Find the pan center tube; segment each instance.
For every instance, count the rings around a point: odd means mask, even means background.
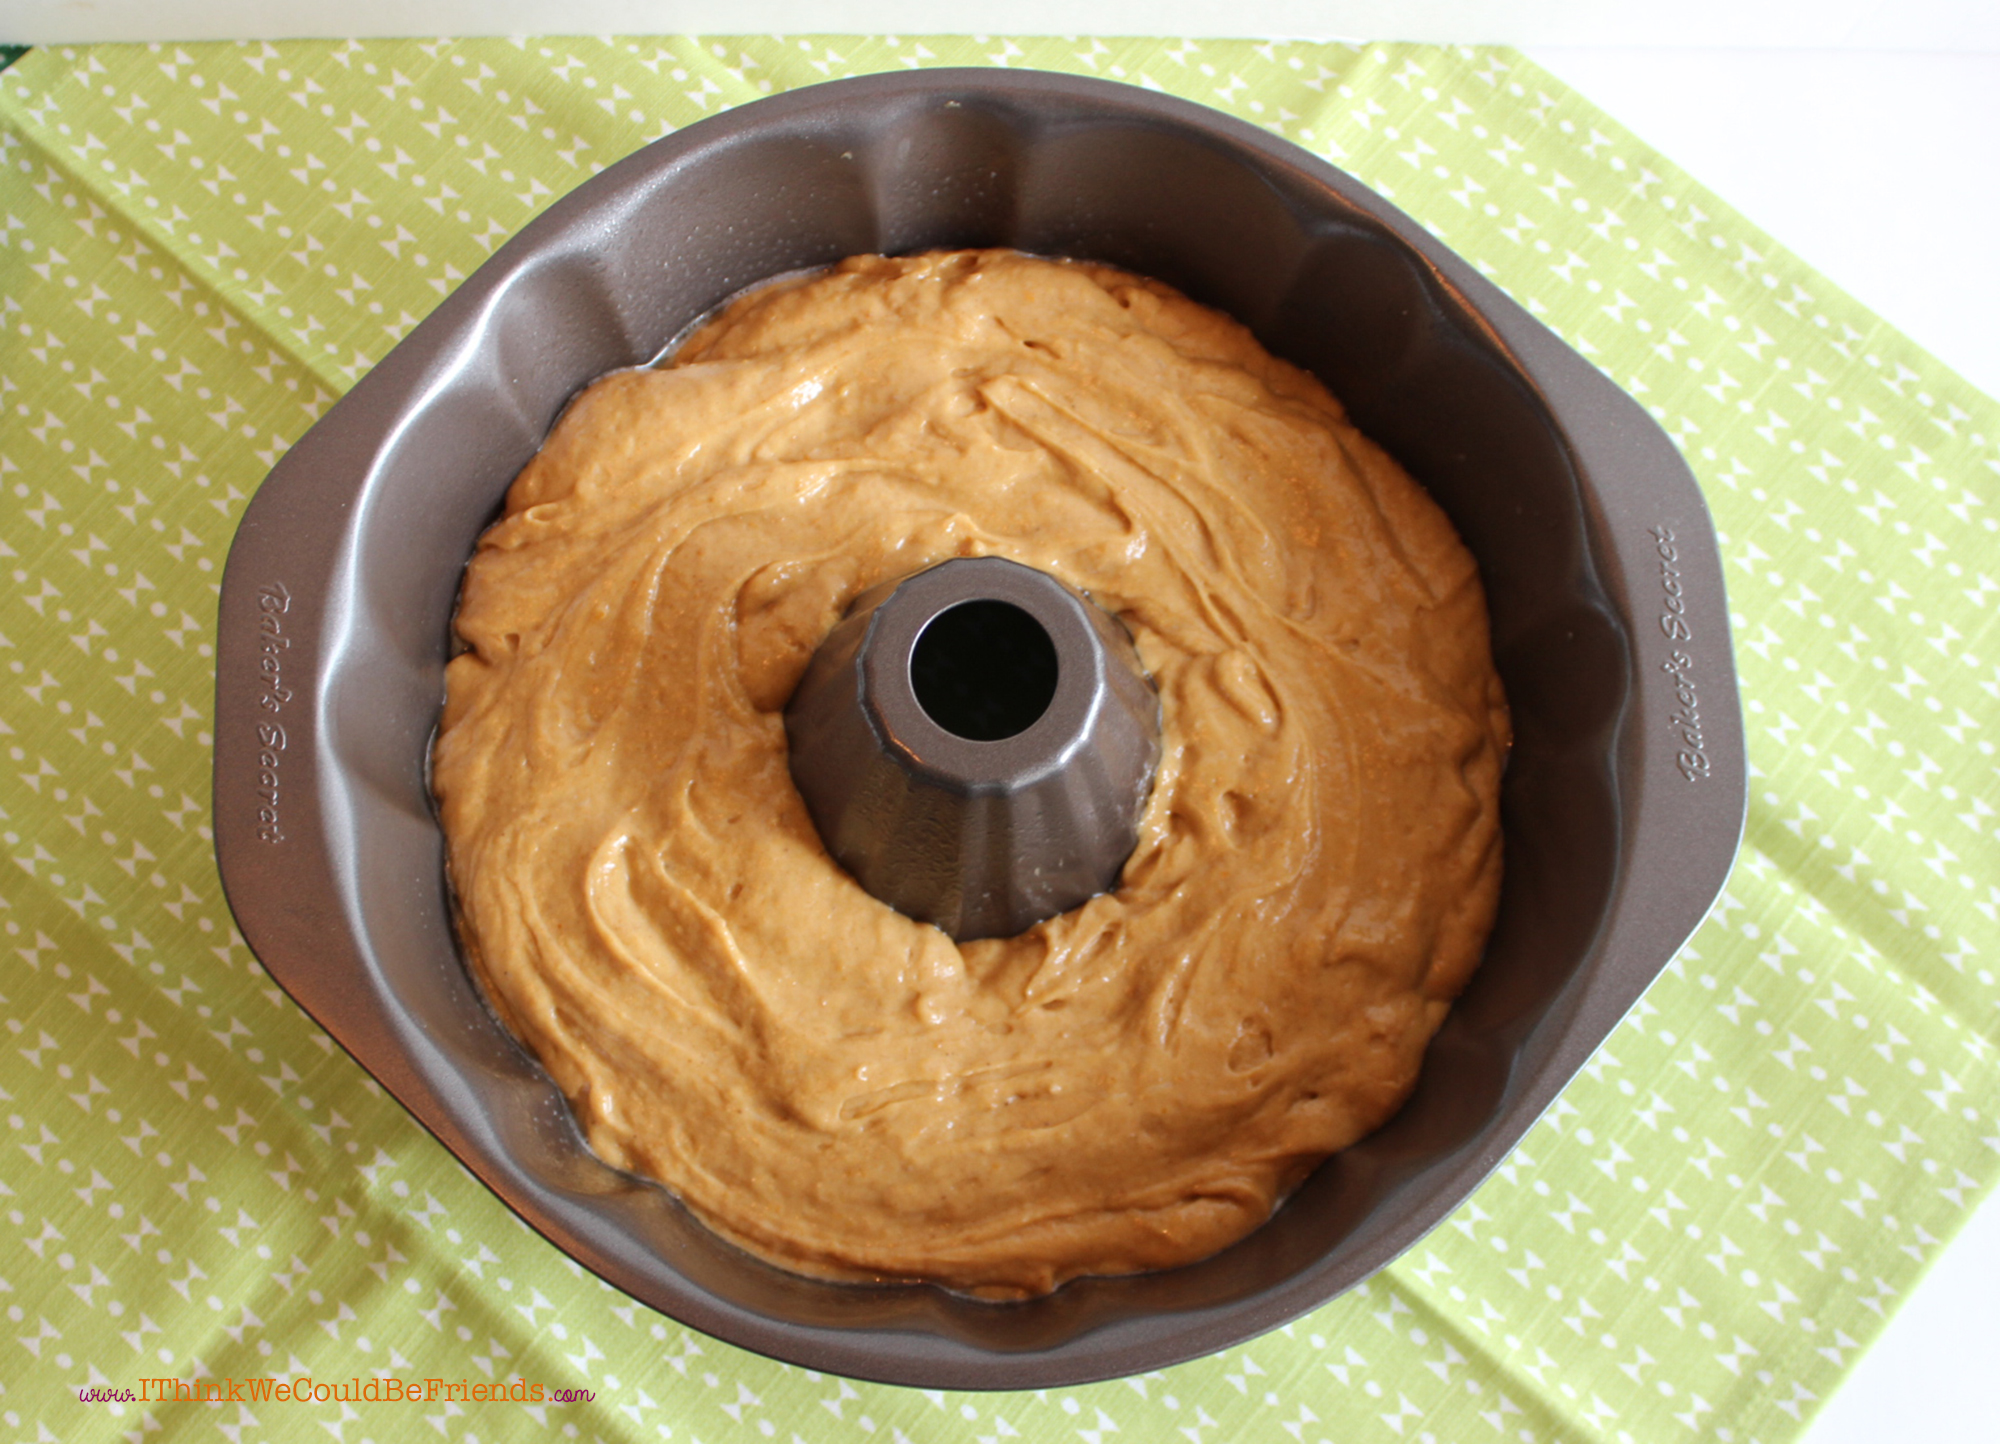
[[[1061,676],[1060,658],[1047,632],[1031,614],[1007,601],[981,599],[957,603],[931,620],[920,633],[910,659],[910,684],[923,711],[950,734],[972,741],[1000,741],[1029,729],[1048,710]]]
[[[996,557],[951,560],[862,594],[817,650],[786,710],[791,773],[826,849],[869,893],[908,916],[932,923],[959,941],[1016,934],[1112,888],[1133,848],[1160,754],[1159,701],[1122,623],[1047,573]]]

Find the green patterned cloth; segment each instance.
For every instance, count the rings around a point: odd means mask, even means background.
[[[985,1441],[1776,1441],[1792,1439],[2000,1171],[2000,849],[1992,726],[2000,693],[2000,411],[1565,88],[1509,51],[1231,42],[762,38],[247,44],[35,50],[0,76],[0,829],[8,864],[0,894],[0,1440],[445,1439]],[[495,246],[571,185],[661,133],[762,93],[864,71],[951,62],[1029,65],[1125,78],[1225,108],[1328,157],[1395,199],[1648,404],[1695,465],[1723,531],[1754,771],[1746,846],[1715,914],[1517,1152],[1448,1223],[1375,1281],[1288,1328],[1216,1357],[1132,1380],[1035,1394],[957,1395],[855,1384],[773,1363],[702,1337],[608,1289],[520,1225],[275,988],[230,928],[207,831],[213,613],[224,554],[244,502],[285,447]],[[80,1403],[81,1388],[298,1376],[469,1381],[462,1400]],[[594,1393],[583,1403],[479,1401],[468,1386],[509,1379]]]

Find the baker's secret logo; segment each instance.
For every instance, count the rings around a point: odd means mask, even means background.
[[[257,589],[259,707],[264,714],[257,722],[257,836],[271,845],[285,841],[280,819],[281,767],[288,744],[287,732],[277,717],[294,696],[285,683],[285,661],[292,642],[284,627],[292,598],[281,582],[272,581]]]
[[[1673,679],[1676,705],[1668,719],[1676,748],[1675,767],[1688,781],[1696,781],[1711,775],[1711,763],[1702,729],[1698,692],[1692,675],[1694,662],[1686,651],[1676,645],[1661,665],[1663,670]],[[1663,524],[1648,529],[1655,541],[1663,596],[1659,622],[1663,634],[1673,643],[1693,642],[1691,629],[1688,624],[1674,531]]]

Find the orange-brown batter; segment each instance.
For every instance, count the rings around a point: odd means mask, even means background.
[[[1158,284],[1096,266],[980,251],[854,261],[739,299],[661,369],[617,373],[584,392],[519,479],[467,571],[434,774],[469,951],[490,999],[568,1094],[593,1148],[610,1163],[659,1179],[725,1236],[790,1269],[842,1279],[925,1279],[999,1298],[1041,1293],[1074,1276],[1155,1269],[1204,1257],[1255,1227],[1316,1162],[1382,1123],[1410,1090],[1425,1046],[1476,962],[1493,914],[1500,874],[1497,793],[1509,732],[1474,564],[1439,510],[1307,374],[1265,355],[1243,328]],[[1120,888],[1016,937],[960,944],[874,900],[828,859],[789,777],[782,709],[816,645],[864,588],[951,557],[993,553],[1051,572],[1125,620],[1163,699],[1163,761]]]

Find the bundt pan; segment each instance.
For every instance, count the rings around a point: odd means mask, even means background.
[[[1637,404],[1417,225],[1347,175],[1256,128],[1178,99],[1096,80],[1014,71],[933,70],[835,82],[745,105],[664,139],[584,183],[496,253],[284,456],[247,510],[224,573],[217,654],[214,833],[225,889],[243,935],[279,983],[513,1210],[576,1260],[635,1298],[718,1338],[817,1370],[932,1388],[1035,1388],[1127,1375],[1216,1351],[1284,1323],[1364,1280],[1446,1217],[1517,1142],[1703,918],[1732,861],[1744,816],[1745,768],[1720,559],[1702,497],[1676,450]],[[754,281],[860,253],[992,245],[1109,262],[1165,281],[1247,323],[1274,353],[1311,369],[1443,505],[1480,564],[1517,738],[1503,790],[1507,880],[1485,962],[1432,1044],[1417,1091],[1386,1128],[1322,1165],[1262,1229],[1206,1262],[1142,1277],[1080,1280],[1030,1303],[985,1304],[927,1286],[842,1286],[786,1275],[718,1240],[661,1190],[589,1155],[554,1084],[489,1013],[458,954],[426,774],[461,567],[568,397],[595,376],[652,359],[693,320]]]

